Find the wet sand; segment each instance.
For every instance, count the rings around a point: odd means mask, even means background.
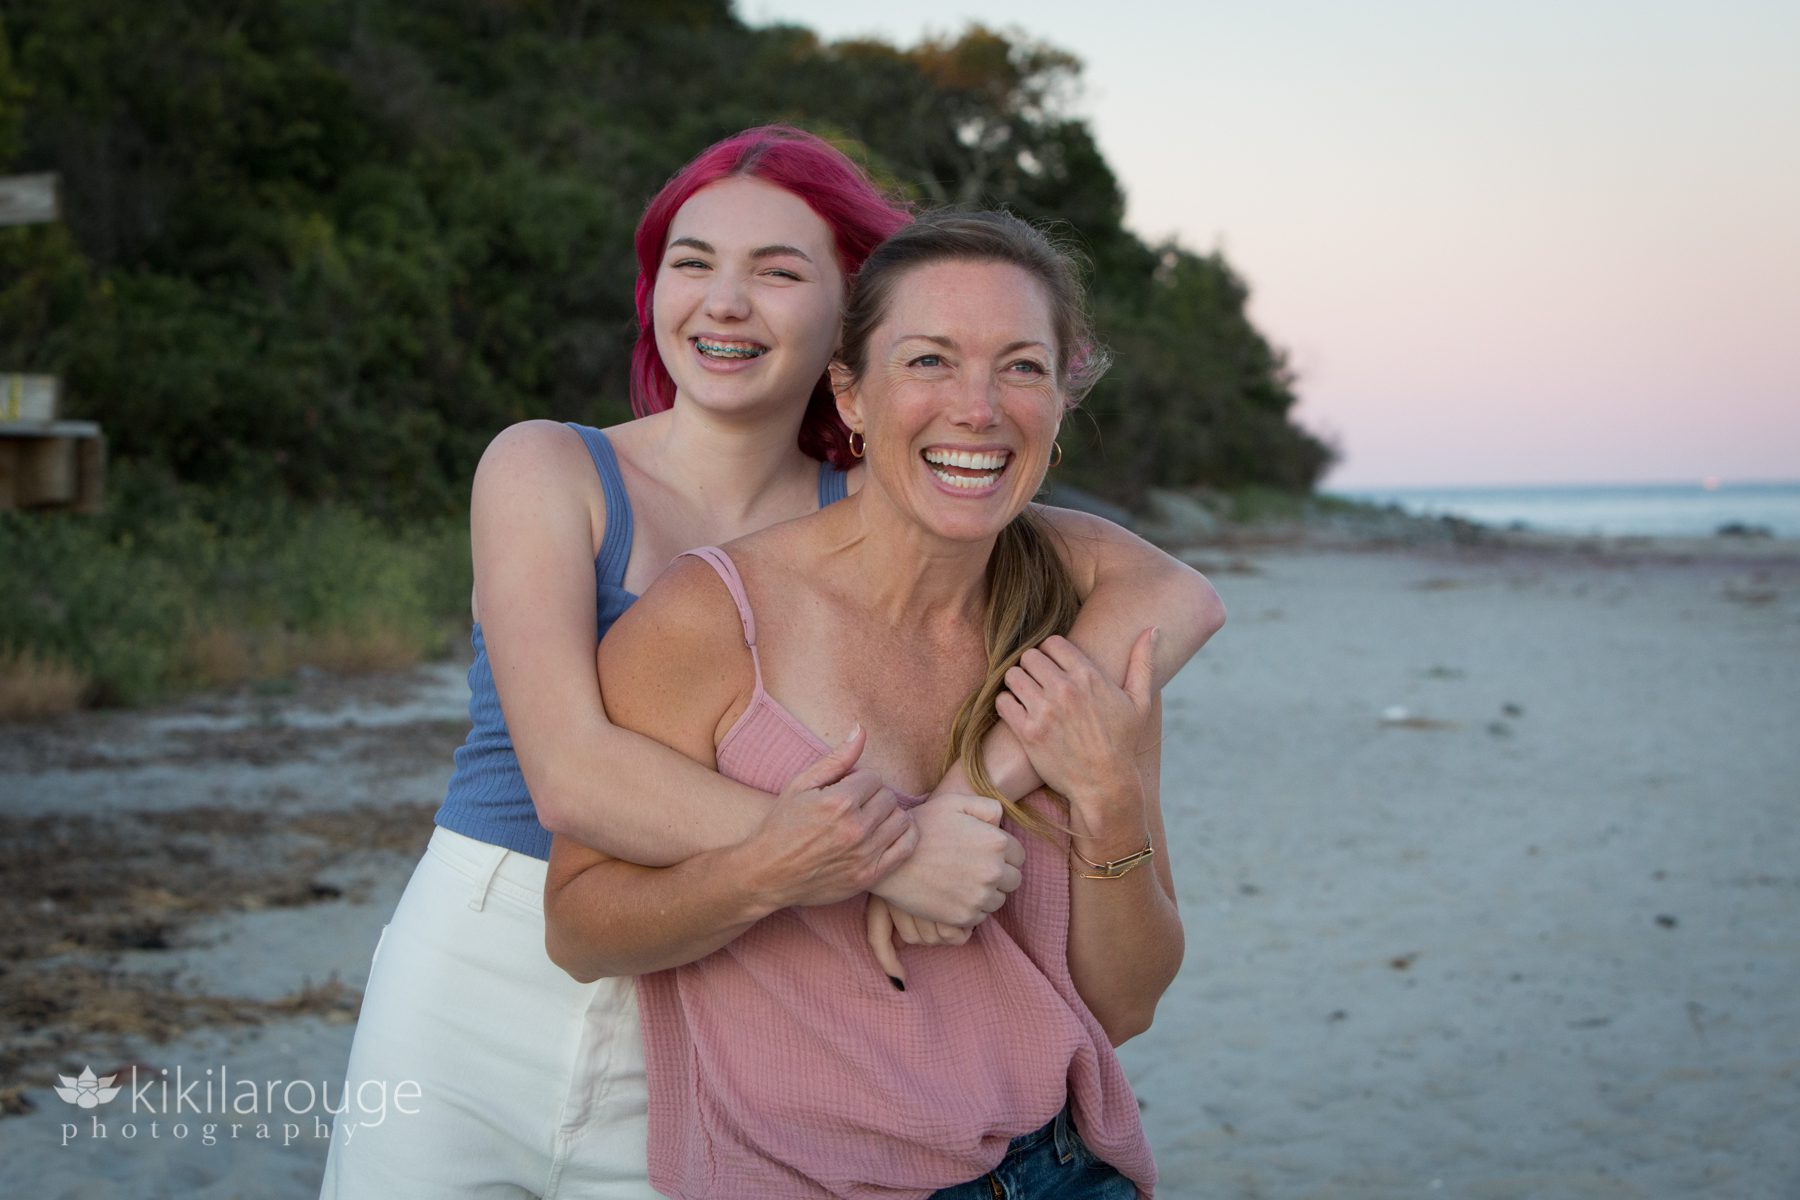
[[[1556,545],[1393,548],[1245,545],[1196,551],[1231,606],[1231,624],[1167,692],[1166,807],[1188,941],[1187,959],[1150,1032],[1123,1048],[1170,1197],[1789,1197],[1800,1193],[1800,926],[1800,671],[1800,549]],[[228,1068],[233,1078],[337,1085],[370,952],[425,836],[464,717],[460,668],[451,665],[362,682],[307,676],[292,693],[207,698],[153,713],[89,714],[7,729],[0,741],[0,820],[6,833],[0,1022],[5,1107],[31,1110],[0,1120],[10,1195],[314,1196],[326,1143],[304,1112],[238,1117],[239,1132],[139,1127],[116,1101],[84,1113],[51,1091],[57,1072]]]

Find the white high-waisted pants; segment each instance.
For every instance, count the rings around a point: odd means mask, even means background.
[[[578,984],[546,958],[543,908],[545,862],[438,828],[378,944],[348,1065],[347,1108],[336,1119],[322,1190],[324,1200],[558,1197],[653,1199],[646,1168],[647,1107],[641,1034],[631,977]],[[377,1121],[380,1095],[386,1094],[386,1114]]]

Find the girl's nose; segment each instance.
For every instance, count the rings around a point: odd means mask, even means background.
[[[721,319],[745,319],[749,314],[748,293],[743,280],[719,271],[708,290],[706,300],[706,311],[709,316]]]

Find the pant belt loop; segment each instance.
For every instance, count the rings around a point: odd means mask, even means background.
[[[1071,1109],[1068,1103],[1055,1117],[1053,1125],[1053,1137],[1059,1163],[1066,1166],[1075,1155],[1075,1138],[1071,1118]]]
[[[470,893],[467,903],[470,910],[478,912],[483,911],[499,868],[509,851],[502,847],[489,845],[484,848],[492,852],[489,861],[485,864]]]

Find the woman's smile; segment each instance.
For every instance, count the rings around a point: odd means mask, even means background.
[[[956,493],[968,495],[987,495],[996,488],[1014,456],[1009,448],[993,449],[943,446],[926,448],[920,455],[930,473],[940,484]]]

